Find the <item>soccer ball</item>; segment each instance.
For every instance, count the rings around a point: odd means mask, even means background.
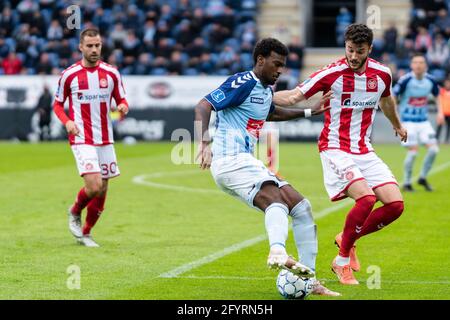
[[[314,280],[306,278],[301,278],[286,270],[281,270],[278,275],[276,283],[278,291],[284,298],[289,299],[304,299],[312,292],[313,288],[313,284]]]

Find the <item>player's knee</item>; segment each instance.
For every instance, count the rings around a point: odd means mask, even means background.
[[[374,206],[377,201],[377,199],[375,195],[367,195],[360,198],[356,201],[356,205],[366,209],[370,211],[372,210]]]
[[[306,198],[303,199],[303,200],[296,205],[294,207],[290,212],[290,214],[293,219],[294,223],[297,221],[301,223],[310,224],[314,224],[314,220],[312,214],[312,207],[310,201]]]
[[[402,214],[404,210],[404,202],[402,201],[397,201],[389,204],[390,210],[390,212],[394,220],[400,217]]]
[[[437,144],[433,145],[431,145],[428,149],[429,152],[435,154],[437,154],[439,152],[439,148]]]
[[[103,186],[101,182],[101,181],[99,182],[93,182],[87,185],[85,189],[86,189],[86,193],[91,197],[101,196],[102,194]]]

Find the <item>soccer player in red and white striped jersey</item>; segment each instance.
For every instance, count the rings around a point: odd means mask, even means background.
[[[109,179],[120,174],[113,145],[114,141],[111,121],[109,115],[113,97],[119,110],[124,116],[128,111],[128,105],[120,74],[116,68],[101,61],[100,57],[102,45],[101,39],[98,29],[90,28],[81,32],[80,37],[79,49],[83,56],[82,60],[71,66],[62,72],[55,98],[54,111],[67,130],[71,147],[75,158],[80,176],[84,178],[84,186],[79,192],[74,203],[69,209],[69,229],[82,245],[93,247],[99,246],[91,237],[91,230],[96,223],[104,208]],[[87,206],[87,214],[85,224],[81,228],[81,211]],[[64,102],[69,99],[69,117],[64,110]]]
[[[325,112],[325,123],[319,139],[319,150],[323,168],[325,186],[330,198],[334,201],[349,197],[355,200],[355,205],[347,215],[343,231],[336,236],[336,243],[339,248],[339,253],[332,263],[332,268],[342,284],[359,284],[352,271],[359,271],[360,267],[356,254],[354,244],[360,237],[379,230],[395,220],[402,214],[404,208],[402,196],[395,178],[388,167],[375,153],[370,141],[370,136],[376,111],[379,106],[392,125],[395,133],[404,142],[407,138],[407,133],[400,122],[395,101],[391,95],[392,77],[389,68],[368,57],[372,49],[373,32],[365,24],[351,24],[345,34],[345,57],[316,72],[300,85],[292,90],[275,92],[273,103],[280,106],[289,106],[308,98],[320,91],[325,92],[332,91],[332,98],[329,102],[331,108]],[[373,210],[374,204],[378,201],[383,202],[383,207]]]

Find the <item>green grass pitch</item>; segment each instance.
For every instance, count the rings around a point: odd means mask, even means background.
[[[0,299],[278,299],[282,299],[275,287],[276,273],[267,269],[265,264],[268,251],[267,241],[261,238],[265,234],[262,214],[247,207],[242,203],[219,191],[209,173],[198,170],[196,165],[175,165],[169,160],[174,143],[137,144],[133,146],[115,145],[122,176],[111,180],[105,211],[93,231],[94,238],[101,244],[101,248],[88,248],[78,245],[68,230],[66,212],[81,185],[70,148],[66,143],[34,144],[13,144],[1,143],[0,148],[0,240]],[[341,292],[343,297],[332,299],[450,299],[450,237],[450,147],[442,146],[429,181],[437,190],[431,194],[418,187],[416,194],[405,194],[405,212],[398,221],[377,233],[361,239],[357,247],[363,270],[356,275],[361,285],[354,287],[344,287],[339,284],[330,270],[330,263],[337,251],[333,243],[335,234],[341,229],[350,204],[339,207],[328,200],[323,184],[320,159],[315,145],[287,143],[280,146],[280,173],[296,188],[312,202],[319,233],[318,278],[324,280],[329,288]],[[405,151],[399,145],[376,145],[377,153],[391,168],[400,182]],[[369,289],[365,281],[374,275],[366,269],[380,268],[380,289]],[[80,289],[69,289],[66,283],[71,282],[70,265],[80,269]],[[297,255],[291,233],[288,240],[288,252]],[[424,153],[423,149],[414,169],[417,175]],[[132,180],[139,175],[145,184],[137,184]],[[160,277],[169,271],[173,277]],[[249,238],[255,241],[243,245]],[[223,254],[226,247],[231,253]],[[308,299],[325,299],[319,296]]]

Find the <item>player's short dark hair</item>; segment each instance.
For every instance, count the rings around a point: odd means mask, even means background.
[[[282,43],[278,40],[274,38],[266,38],[259,40],[255,46],[253,53],[253,60],[256,65],[257,57],[260,55],[266,58],[270,56],[271,52],[274,52],[281,55],[286,57],[288,55],[289,51],[287,47]]]
[[[344,34],[345,41],[350,41],[358,45],[366,43],[370,46],[372,45],[373,39],[373,32],[367,25],[354,23],[354,24],[349,25]]]
[[[85,28],[80,34],[80,42],[83,42],[84,38],[84,37],[88,36],[89,37],[95,37],[99,35],[100,35],[100,31],[96,28]]]
[[[419,52],[413,52],[411,56],[411,60],[416,57],[421,57],[425,59],[426,60],[425,54],[423,52],[417,51]]]

